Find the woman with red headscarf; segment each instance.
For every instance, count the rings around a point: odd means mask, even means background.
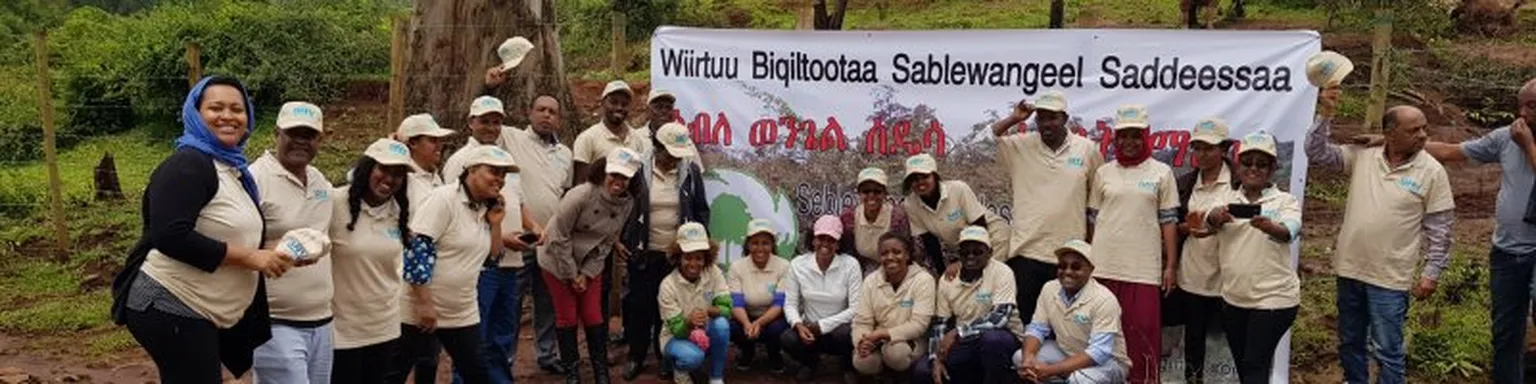
[[[1123,330],[1132,364],[1130,383],[1158,383],[1161,345],[1161,296],[1171,292],[1176,284],[1176,225],[1180,201],[1172,170],[1168,165],[1151,159],[1150,126],[1146,106],[1126,105],[1116,110],[1113,143],[1113,162],[1108,162],[1096,170],[1088,204],[1090,228],[1096,255],[1096,278],[1117,297],[1122,309]]]

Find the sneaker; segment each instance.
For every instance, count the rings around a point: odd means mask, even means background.
[[[781,356],[770,356],[768,364],[768,367],[771,372],[775,374],[782,374],[786,372],[786,368]]]
[[[739,371],[745,372],[750,370],[752,367],[754,358],[753,354],[749,353],[741,353],[736,360],[735,368]]]
[[[674,383],[679,384],[693,384],[693,380],[689,373],[689,372],[678,371],[673,374],[675,377]]]
[[[724,384],[724,380],[722,379],[711,379],[710,382],[710,384]]]

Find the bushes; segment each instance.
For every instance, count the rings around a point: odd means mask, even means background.
[[[735,28],[764,27],[756,24],[760,18],[752,11],[782,14],[784,11],[771,4],[744,4],[758,0],[620,0],[619,8],[625,10],[627,21],[626,30],[630,56],[627,70],[643,69],[649,67],[649,39],[656,28],[665,25],[713,28]],[[560,23],[561,43],[567,69],[575,72],[586,70],[602,70],[608,68],[611,46],[611,20],[610,11],[614,9],[609,0],[557,0],[558,18]],[[603,78],[609,78],[615,74],[605,74]]]

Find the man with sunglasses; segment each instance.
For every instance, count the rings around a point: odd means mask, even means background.
[[[1060,91],[1043,93],[1033,104],[1022,101],[1015,105],[1013,113],[991,126],[998,143],[998,157],[1011,177],[1012,203],[1012,248],[1005,263],[1014,274],[1021,322],[1031,319],[1043,286],[1056,277],[1054,249],[1069,240],[1091,238],[1091,230],[1086,219],[1087,205],[1092,176],[1103,160],[1097,145],[1087,138],[1073,134],[1068,129],[1067,99]],[[1020,124],[1034,116],[1035,130],[1030,130]],[[1017,134],[1008,132],[1017,125],[1019,129]]]
[[[1125,338],[1120,325],[1121,309],[1115,296],[1092,277],[1094,267],[1091,261],[1091,246],[1082,240],[1071,240],[1056,250],[1058,278],[1046,284],[1041,291],[1046,298],[1039,301],[1033,317],[1026,330],[1022,349],[1014,354],[1013,360],[1021,380],[1032,383],[1049,381],[1054,378],[1064,378],[1070,383],[1124,383],[1131,363],[1126,352]]]

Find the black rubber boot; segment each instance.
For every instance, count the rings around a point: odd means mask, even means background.
[[[566,384],[581,384],[580,378],[579,363],[580,357],[577,345],[577,335],[575,327],[571,328],[556,328],[557,342],[560,353],[560,365],[565,371],[565,380]]]
[[[594,384],[609,384],[611,380],[608,364],[608,344],[600,341],[607,340],[608,334],[608,330],[606,325],[598,325],[585,328],[590,364],[594,374]]]

